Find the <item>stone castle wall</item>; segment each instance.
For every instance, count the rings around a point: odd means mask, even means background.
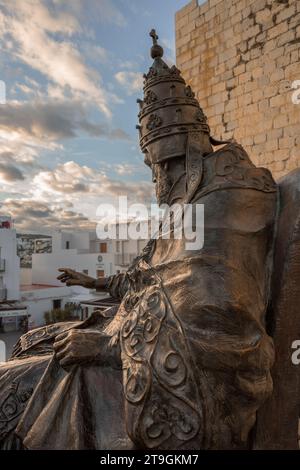
[[[176,47],[177,65],[187,82],[191,85],[208,119],[213,137],[226,139],[233,137],[243,145],[256,165],[268,167],[277,178],[300,165],[300,0],[210,0],[199,6],[197,0],[193,0],[176,14]],[[298,91],[291,86],[297,86],[296,80],[299,80]]]

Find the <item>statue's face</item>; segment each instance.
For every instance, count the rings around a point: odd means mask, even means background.
[[[157,201],[159,205],[168,203],[170,199],[169,197],[172,189],[180,179],[181,177],[185,175],[185,156],[181,156],[163,161],[159,163],[152,164],[152,180],[155,184],[155,186]]]
[[[157,201],[158,205],[164,204],[168,202],[170,192],[173,183],[170,175],[168,172],[168,162],[161,162],[163,163],[152,164],[152,180],[155,184],[155,188]]]

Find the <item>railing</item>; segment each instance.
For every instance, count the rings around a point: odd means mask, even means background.
[[[5,270],[5,259],[0,258],[0,272],[4,272]]]

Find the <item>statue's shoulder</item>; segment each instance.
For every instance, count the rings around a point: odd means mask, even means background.
[[[243,147],[239,144],[235,142],[231,142],[220,149],[204,157],[203,166],[203,177],[198,191],[197,192],[199,196],[199,191],[204,194],[218,189],[235,188],[244,188],[253,189],[269,193],[276,192],[277,186],[270,171],[265,168],[256,167]]]

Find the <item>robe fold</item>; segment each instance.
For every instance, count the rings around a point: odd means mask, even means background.
[[[48,350],[36,356],[34,347],[25,350],[17,346],[17,356],[0,369],[0,426],[3,421],[3,406],[10,382],[15,382],[16,390],[26,388],[26,374],[32,366],[32,384],[28,383],[30,397],[21,404],[0,438],[0,445],[5,446],[14,432],[26,448],[93,449],[126,448],[171,449],[243,449],[249,447],[249,434],[255,422],[257,410],[272,392],[272,381],[270,373],[274,358],[273,342],[266,332],[265,317],[269,296],[277,202],[277,187],[268,170],[255,167],[241,146],[232,143],[202,159],[198,185],[191,193],[190,204],[204,204],[204,246],[198,250],[186,249],[186,239],[153,239],[125,274],[113,276],[109,284],[111,294],[120,298],[121,303],[116,314],[104,323],[95,314],[88,324],[88,328],[97,328],[121,348],[122,372],[112,366],[80,365],[66,371],[59,366]],[[44,338],[39,348],[51,347]],[[85,323],[70,326],[84,329]]]

